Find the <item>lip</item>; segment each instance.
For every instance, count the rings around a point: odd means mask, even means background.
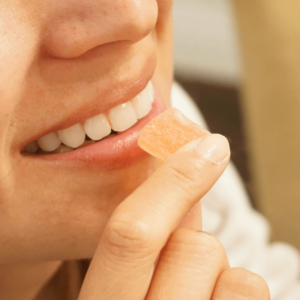
[[[144,90],[144,89],[153,76],[156,68],[156,57],[155,53],[151,53],[139,70],[133,75],[113,83],[109,82],[103,84],[96,97],[94,97],[87,102],[81,102],[78,106],[68,107],[67,115],[64,114],[62,119],[58,119],[53,123],[45,128],[41,128],[34,134],[29,137],[29,136],[16,144],[16,149],[21,152],[24,147],[30,143],[49,133],[68,128],[76,124],[81,123],[90,118],[96,115],[107,112],[112,108],[116,106],[131,100],[137,95]]]
[[[165,110],[165,107],[156,87],[154,87],[155,91],[155,98],[152,104],[152,109],[147,116],[137,122],[134,126],[127,130],[112,137],[106,138],[93,144],[69,152],[57,154],[41,155],[36,155],[22,154],[26,159],[35,161],[35,163],[40,162],[54,165],[62,165],[77,166],[82,165],[84,166],[89,165],[96,166],[107,169],[120,169],[130,165],[139,160],[147,156],[148,154],[138,146],[138,140],[141,130],[154,118]]]

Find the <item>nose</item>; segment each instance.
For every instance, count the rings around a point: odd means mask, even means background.
[[[43,49],[52,56],[60,58],[73,58],[78,57],[90,50],[99,46],[110,43],[123,41],[131,43],[135,43],[139,41],[149,34],[154,28],[157,20],[158,12],[157,4],[156,0],[87,0],[83,1],[73,0],[53,0],[58,5],[51,3],[51,11],[47,16],[46,25],[43,34]]]

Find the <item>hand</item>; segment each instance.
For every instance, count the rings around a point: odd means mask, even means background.
[[[229,159],[229,148],[227,140],[219,135],[210,135],[199,141],[195,141],[185,146],[170,158],[143,184],[123,202],[119,206],[112,215],[105,229],[85,279],[80,295],[78,300],[167,300],[186,299],[191,300],[256,299],[265,300],[269,299],[268,288],[261,278],[244,270],[236,269],[230,269],[226,255],[222,246],[216,238],[199,230],[182,228],[176,229],[183,219],[191,209],[210,189],[225,169]]]

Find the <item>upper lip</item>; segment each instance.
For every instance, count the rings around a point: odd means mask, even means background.
[[[20,151],[28,144],[49,133],[68,128],[78,123],[82,123],[86,120],[98,114],[103,113],[118,105],[131,100],[143,90],[154,75],[156,64],[156,57],[150,57],[147,63],[140,68],[138,75],[132,78],[127,78],[123,81],[113,86],[108,86],[102,91],[101,95],[97,95],[89,101],[85,102],[80,106],[75,109],[61,121],[56,123],[44,130],[30,137],[20,145]]]

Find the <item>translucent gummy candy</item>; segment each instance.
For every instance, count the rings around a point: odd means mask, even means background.
[[[137,144],[145,151],[155,157],[164,161],[171,155],[184,145],[192,141],[200,138],[208,134],[209,132],[193,122],[186,117],[178,110],[174,108],[171,108],[166,111],[155,118],[146,126],[142,130]]]

